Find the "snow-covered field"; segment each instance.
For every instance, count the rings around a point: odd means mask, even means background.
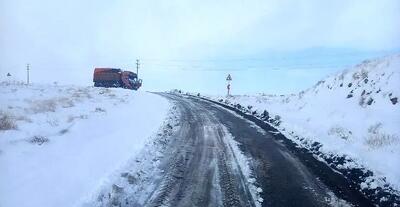
[[[223,96],[209,96],[209,98],[231,104],[239,104],[251,112],[261,117],[266,115],[265,110],[275,123],[279,123],[278,128],[288,137],[299,143],[299,136],[302,142],[318,142],[322,144],[321,151],[328,154],[335,154],[349,158],[355,161],[351,164],[360,166],[338,166],[344,168],[361,166],[373,171],[375,179],[371,178],[365,181],[362,186],[371,189],[382,186],[387,182],[391,184],[394,189],[400,190],[400,105],[399,101],[400,95],[400,55],[394,55],[378,59],[365,61],[358,65],[320,81],[314,86],[297,94],[280,96],[263,94],[234,96],[227,98]]]
[[[9,83],[2,82],[0,88],[0,206],[4,207],[15,206],[69,206],[80,205],[97,194],[112,177],[114,173],[135,157],[145,146],[161,126],[167,115],[170,105],[166,99],[154,94],[121,89],[111,89],[87,87],[44,85],[33,85],[27,86],[17,82]]]

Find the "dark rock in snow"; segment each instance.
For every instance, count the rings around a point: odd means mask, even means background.
[[[265,120],[268,120],[269,119],[269,115],[268,111],[264,110],[262,114],[262,118]]]
[[[367,102],[368,105],[371,105],[372,104],[374,100],[371,98],[369,98]]]
[[[348,85],[348,87],[351,87],[352,85],[351,81]]]
[[[389,100],[391,101],[393,105],[397,104],[398,100],[398,98],[396,97],[392,98]]]
[[[351,93],[347,95],[347,98],[352,98],[353,96],[353,94]]]
[[[240,109],[242,109],[242,106],[240,104],[236,104],[235,107],[235,108]]]

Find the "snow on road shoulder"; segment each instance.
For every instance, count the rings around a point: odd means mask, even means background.
[[[72,206],[78,204],[83,199],[96,192],[109,177],[142,149],[148,140],[158,129],[163,122],[170,107],[169,101],[155,94],[128,90],[85,87],[45,85],[30,85],[0,83],[0,90],[0,165],[0,206]]]
[[[162,158],[165,156],[165,152],[169,149],[169,144],[177,138],[173,136],[180,128],[180,110],[174,105],[169,111],[167,117],[157,133],[147,140],[145,145],[136,156],[131,158],[126,164],[119,169],[115,171],[113,176],[99,188],[99,191],[82,201],[82,206],[92,207],[113,206],[144,206],[158,186],[158,183],[164,172],[160,167]]]

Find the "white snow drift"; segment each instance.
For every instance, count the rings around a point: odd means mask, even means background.
[[[279,128],[284,130],[288,136],[295,135],[305,138],[312,142],[317,141],[323,145],[321,149],[323,152],[348,156],[366,168],[372,170],[377,177],[384,177],[395,189],[400,190],[400,81],[400,54],[374,60],[367,60],[356,66],[339,73],[319,82],[311,88],[294,95],[247,95],[228,97],[228,101],[232,103],[238,103],[245,107],[253,105],[252,111],[256,110],[260,114],[266,109],[272,118],[280,118],[282,122]],[[372,182],[366,182],[363,187],[375,188],[380,185],[379,179]],[[211,97],[225,101],[227,97]]]
[[[130,90],[48,85],[36,85],[26,86],[22,84],[14,83],[10,84],[2,83],[0,89],[0,206],[4,207],[13,206],[71,206],[78,205],[97,191],[113,172],[122,166],[138,152],[143,148],[148,138],[154,134],[163,122],[169,108],[169,104],[165,99],[153,94],[141,92],[135,92]]]

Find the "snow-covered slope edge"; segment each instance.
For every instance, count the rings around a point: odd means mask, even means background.
[[[9,84],[3,82],[0,86],[0,184],[0,206],[73,206],[79,204],[84,199],[98,192],[114,173],[137,155],[153,135],[157,131],[167,115],[170,105],[166,99],[154,94],[121,89],[111,89],[87,87],[44,85],[33,85],[27,86],[13,82]]]
[[[220,97],[210,97],[235,106],[275,124],[286,136],[304,147],[321,152],[321,157],[334,164],[337,169],[351,169],[359,169],[365,173],[360,184],[361,189],[367,193],[373,193],[385,188],[392,193],[398,194],[400,187],[400,126],[400,104],[397,100],[400,96],[400,54],[378,59],[365,61],[358,65],[317,83],[314,87],[294,95],[276,96],[270,95]],[[380,199],[384,202],[388,198],[383,195]],[[372,172],[374,176],[368,176]]]
[[[123,166],[114,172],[112,177],[103,184],[99,191],[95,193],[83,200],[80,206],[85,207],[97,207],[120,206],[144,206],[152,194],[159,186],[154,183],[160,182],[157,178],[162,177],[163,171],[160,165],[162,164],[161,160],[169,148],[169,145],[174,142],[177,138],[174,134],[180,129],[180,110],[174,105],[169,111],[167,117],[157,133],[152,136],[146,143],[144,147],[138,152],[136,156],[131,159]]]

